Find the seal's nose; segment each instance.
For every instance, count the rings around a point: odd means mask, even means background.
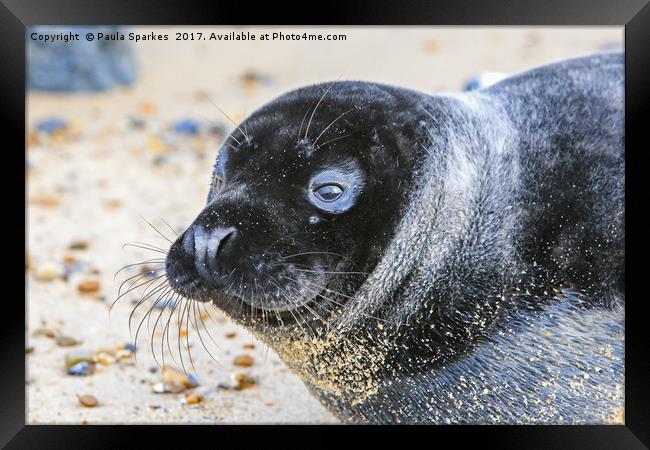
[[[193,256],[195,267],[199,275],[206,280],[211,280],[218,269],[219,263],[219,259],[228,245],[232,243],[232,240],[237,231],[234,227],[210,229],[197,224],[189,228],[185,233],[183,240],[183,249],[189,257]]]

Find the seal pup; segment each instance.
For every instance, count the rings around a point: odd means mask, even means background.
[[[489,87],[464,93],[435,95],[374,83],[342,81],[309,86],[287,93],[260,108],[235,128],[219,151],[206,206],[171,247],[166,258],[167,279],[176,293],[194,301],[213,303],[277,351],[322,403],[344,421],[363,423],[588,423],[623,422],[624,200],[623,55],[603,54],[563,61],[511,76]]]

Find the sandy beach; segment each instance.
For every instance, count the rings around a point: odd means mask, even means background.
[[[129,333],[129,315],[143,294],[140,288],[122,297],[108,315],[122,281],[142,273],[142,266],[129,267],[114,276],[124,266],[145,260],[165,257],[159,250],[125,246],[128,242],[143,242],[165,250],[204,206],[217,149],[232,125],[215,104],[236,122],[281,93],[306,84],[339,79],[359,79],[394,84],[429,92],[459,91],[471,76],[484,70],[511,73],[572,56],[623,49],[623,28],[455,28],[397,27],[393,28],[283,29],[290,33],[317,32],[346,34],[346,41],[214,42],[173,40],[175,32],[228,32],[226,28],[146,28],[134,31],[168,33],[172,40],[135,43],[140,65],[139,81],[135,86],[98,94],[58,94],[30,92],[27,97],[27,256],[26,280],[27,340],[27,423],[337,423],[337,419],[320,404],[272,352],[214,308],[198,311],[211,336],[201,335],[190,325],[170,328],[173,352],[181,330],[182,346],[189,345],[193,365],[183,349],[183,364],[177,353],[167,354],[166,364],[177,370],[164,375],[151,354],[151,336],[159,349],[161,337],[145,319],[136,344],[133,335],[151,302],[137,309]],[[92,368],[86,376],[67,375],[66,361],[76,354]],[[51,133],[36,128],[49,119],[60,119],[66,123]],[[270,34],[278,28],[239,28],[231,30]],[[91,395],[97,400],[97,406],[84,406],[78,396]],[[158,393],[161,384],[179,386],[174,392]],[[169,311],[155,309],[165,318]],[[146,266],[155,270],[156,260]]]

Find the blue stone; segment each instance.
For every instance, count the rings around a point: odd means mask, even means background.
[[[169,307],[169,308],[173,307],[176,303],[175,300],[171,299],[165,299],[167,300],[162,300],[156,303],[155,305],[155,309],[163,309]]]
[[[37,122],[36,127],[37,131],[50,134],[54,133],[57,129],[63,129],[67,128],[68,124],[64,119],[56,118],[50,118],[52,119],[47,119]]]
[[[90,370],[90,365],[87,361],[82,361],[70,367],[67,371],[68,375],[79,376],[87,376]]]
[[[194,121],[190,119],[187,119],[176,122],[173,127],[173,131],[177,133],[188,134],[196,134],[199,132],[199,128],[198,124]]]
[[[197,377],[193,374],[189,374],[188,373],[187,378],[190,384],[194,386],[198,386],[199,384]]]

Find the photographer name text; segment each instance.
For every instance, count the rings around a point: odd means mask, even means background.
[[[142,42],[175,40],[180,41],[223,41],[227,42],[234,41],[346,41],[348,36],[344,34],[296,33],[275,32],[269,33],[255,33],[246,31],[222,33],[185,32],[167,33],[142,33],[113,31],[115,32],[97,32],[77,33],[73,32],[61,33],[31,33],[30,38],[34,41],[40,41],[44,43],[49,43],[81,41],[125,41]]]

